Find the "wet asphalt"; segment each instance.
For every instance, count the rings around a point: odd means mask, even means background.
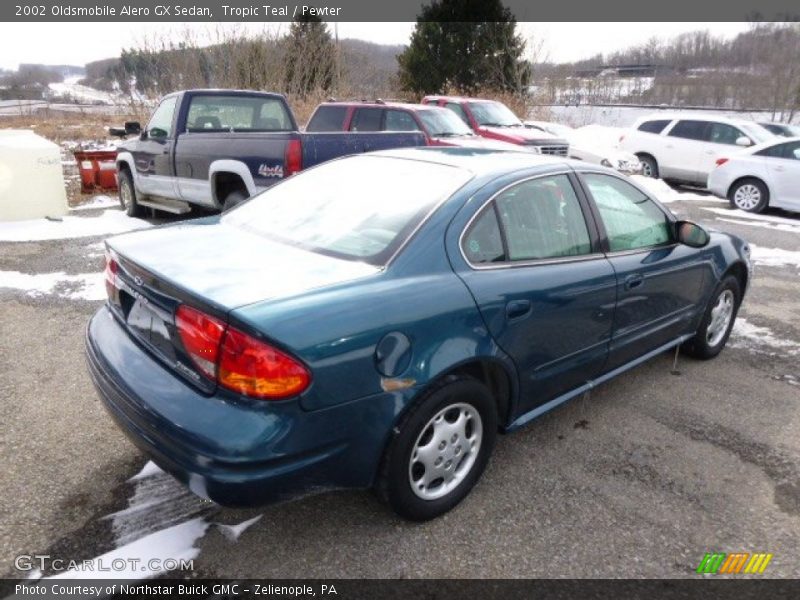
[[[229,510],[198,500],[165,475],[150,487],[156,501],[129,525],[128,540],[199,515],[211,522],[233,524],[263,515],[235,541],[214,525],[196,544],[200,551],[189,577],[691,577],[706,551],[774,553],[765,576],[800,577],[800,367],[800,265],[760,266],[740,314],[750,325],[769,329],[770,337],[736,335],[718,359],[702,362],[682,357],[674,374],[671,355],[663,355],[540,418],[524,429],[501,437],[486,473],[468,498],[457,509],[430,523],[412,524],[395,517],[367,491],[334,492],[255,510]],[[128,507],[138,488],[129,480],[147,461],[116,428],[98,401],[85,367],[83,345],[84,326],[101,303],[0,288],[0,454],[0,575],[27,576],[13,567],[19,554],[46,554],[76,560],[99,556],[121,542],[106,516]],[[0,243],[0,271],[83,273],[102,270],[101,237],[68,240]],[[736,217],[732,224],[706,208],[727,208],[710,197],[670,203],[678,214],[741,236],[758,246],[800,253],[800,215],[772,210],[770,215],[789,219],[782,229]]]

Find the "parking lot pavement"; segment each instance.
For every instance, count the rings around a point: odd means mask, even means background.
[[[669,207],[679,214],[744,237],[752,243],[757,272],[728,348],[715,361],[703,362],[681,358],[673,375],[671,355],[663,355],[501,439],[481,483],[457,509],[430,523],[412,524],[397,519],[367,492],[335,492],[256,510],[228,510],[198,499],[147,462],[112,424],[96,397],[83,362],[83,333],[86,322],[99,305],[89,280],[67,277],[102,271],[101,236],[37,242],[0,242],[0,286],[14,285],[0,288],[0,385],[4,422],[0,435],[4,467],[0,472],[0,573],[26,576],[13,568],[19,554],[49,554],[69,560],[89,559],[105,554],[156,555],[168,538],[170,551],[184,550],[193,557],[196,576],[325,577],[690,577],[706,551],[774,553],[765,576],[800,577],[795,551],[800,544],[800,274],[800,215],[773,211],[762,218],[731,211],[715,198],[683,193],[670,196]]]

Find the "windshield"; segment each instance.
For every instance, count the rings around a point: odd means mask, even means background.
[[[473,116],[479,125],[484,126],[510,127],[515,126],[522,126],[521,122],[511,110],[501,103],[493,101],[486,101],[484,102],[470,102],[469,106]]]
[[[428,109],[418,111],[418,114],[428,135],[432,137],[441,137],[456,136],[473,135],[471,129],[454,113],[448,109],[442,108]]]
[[[294,176],[266,191],[222,216],[221,221],[276,240],[324,254],[351,260],[357,260],[380,266],[384,265],[414,230],[438,205],[471,179],[472,173],[455,167],[409,159],[362,155],[332,161]]]

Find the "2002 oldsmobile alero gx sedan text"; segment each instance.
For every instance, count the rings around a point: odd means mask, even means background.
[[[401,516],[422,521],[444,513],[466,496],[486,466],[498,432],[510,431],[595,385],[677,345],[701,359],[716,356],[725,345],[750,276],[749,250],[743,240],[679,220],[626,177],[603,167],[527,153],[431,148],[388,151],[339,159],[298,174],[224,214],[116,237],[107,241],[107,301],[88,325],[87,348],[89,368],[103,401],[116,422],[147,455],[200,495],[226,505],[255,505],[331,488],[372,487]]]

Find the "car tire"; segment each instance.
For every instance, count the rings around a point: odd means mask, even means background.
[[[763,182],[754,178],[748,178],[737,181],[731,186],[728,196],[731,206],[748,212],[759,213],[763,212],[769,204],[769,191]]]
[[[682,350],[687,354],[696,358],[708,359],[716,357],[723,349],[729,337],[738,312],[742,296],[739,280],[730,274],[724,278],[717,287],[707,307],[700,325],[695,335],[682,346]]]
[[[657,161],[652,156],[644,154],[636,154],[642,165],[642,169],[641,174],[646,177],[659,178],[659,170]]]
[[[485,385],[473,378],[451,377],[425,393],[395,428],[384,456],[376,488],[378,495],[399,515],[409,520],[424,521],[437,517],[455,507],[470,491],[479,479],[487,464],[496,440],[497,430],[497,409],[491,394]]]
[[[142,213],[142,207],[138,204],[136,190],[131,173],[126,168],[119,172],[118,182],[119,198],[121,206],[128,216],[133,217],[139,217]]]
[[[249,198],[248,194],[241,190],[235,190],[227,194],[223,203],[223,213],[234,208]]]

